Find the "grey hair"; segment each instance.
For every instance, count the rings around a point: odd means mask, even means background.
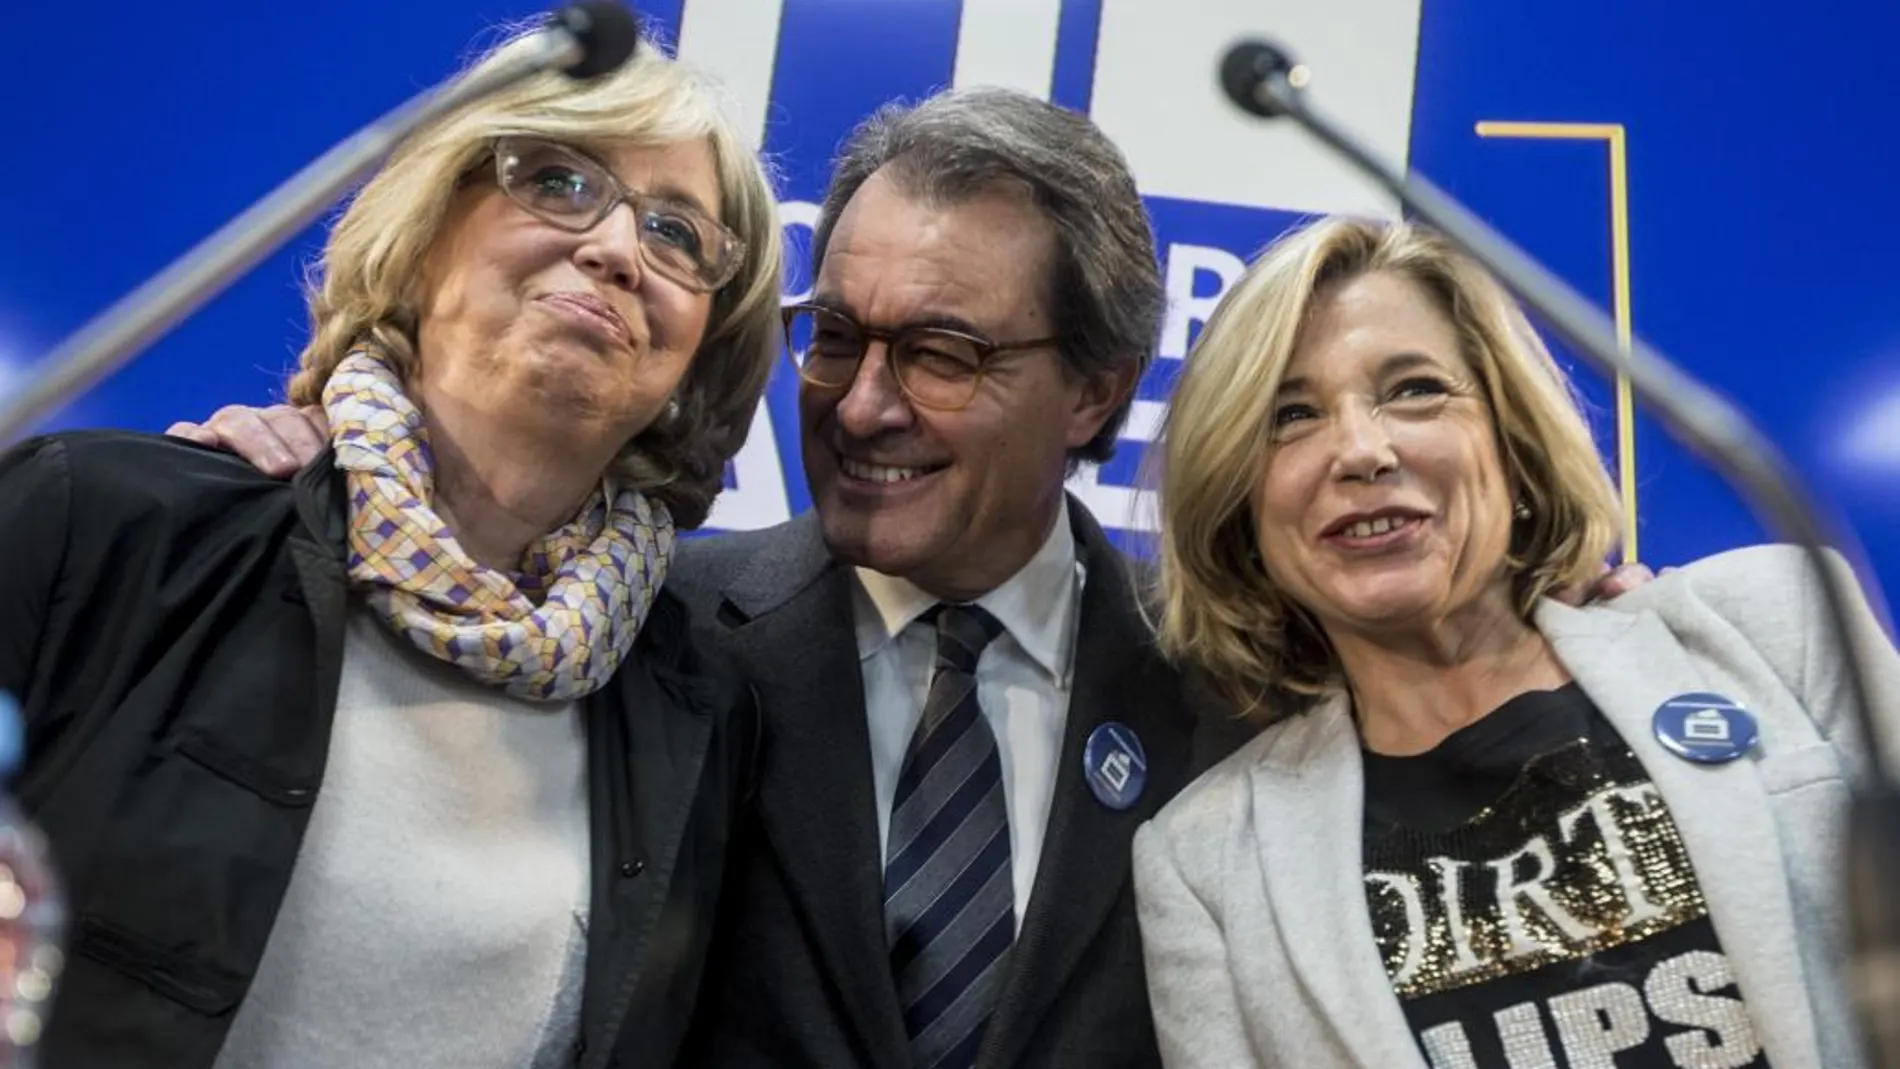
[[[1137,381],[1153,361],[1166,298],[1153,234],[1132,173],[1120,151],[1088,117],[1015,90],[981,88],[943,92],[914,105],[888,104],[860,123],[846,140],[823,203],[813,237],[812,276],[819,274],[832,230],[849,201],[871,175],[885,168],[905,192],[936,203],[953,205],[999,187],[1024,189],[1046,218],[1056,239],[1047,295],[1066,368],[1082,377],[1132,367]],[[1093,438],[1071,454],[1071,462],[1108,460],[1134,400],[1132,390]]]

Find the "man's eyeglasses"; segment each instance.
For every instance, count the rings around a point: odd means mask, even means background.
[[[635,213],[644,262],[655,272],[696,292],[714,292],[735,276],[742,262],[746,244],[727,228],[692,205],[627,189],[607,167],[589,156],[561,144],[534,138],[509,136],[496,139],[494,147],[497,183],[506,196],[532,215],[560,229],[580,234],[593,228],[621,203],[627,203]]]
[[[1054,346],[1059,340],[1052,337],[1001,345],[962,331],[926,326],[879,329],[864,326],[840,312],[817,305],[801,304],[783,309],[788,348],[802,380],[815,386],[837,389],[851,385],[870,342],[876,340],[887,344],[887,359],[899,388],[911,401],[925,408],[954,411],[965,407],[974,399],[988,366],[999,353]]]

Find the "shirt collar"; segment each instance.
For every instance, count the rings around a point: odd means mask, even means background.
[[[1050,533],[1034,556],[1005,582],[974,602],[995,616],[1026,654],[1059,683],[1067,681],[1076,613],[1078,561],[1065,496]],[[903,578],[860,567],[854,569],[857,578],[856,631],[861,660],[877,654],[908,626],[937,605],[939,600]]]

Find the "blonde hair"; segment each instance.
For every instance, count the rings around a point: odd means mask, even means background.
[[[1206,673],[1236,707],[1256,716],[1272,714],[1285,699],[1316,696],[1342,683],[1340,667],[1315,618],[1276,587],[1262,563],[1249,499],[1272,449],[1271,418],[1276,395],[1316,300],[1328,289],[1368,273],[1388,272],[1419,284],[1450,322],[1493,416],[1506,482],[1531,515],[1515,525],[1508,559],[1514,607],[1524,616],[1553,588],[1591,580],[1616,542],[1621,510],[1571,383],[1507,292],[1483,269],[1436,234],[1414,224],[1325,219],[1281,237],[1257,258],[1207,322],[1176,385],[1157,445],[1159,461],[1160,644],[1167,654]]]
[[[655,145],[691,139],[707,140],[715,157],[723,221],[747,246],[738,275],[715,294],[705,338],[675,395],[679,410],[630,440],[615,463],[615,478],[660,500],[683,529],[701,524],[722,484],[725,463],[743,444],[777,353],[783,251],[772,180],[722,108],[711,83],[644,40],[617,72],[579,82],[559,73],[539,74],[449,115],[411,135],[356,195],[331,229],[321,262],[312,270],[306,293],[311,332],[287,391],[292,404],[316,404],[334,368],[352,349],[368,343],[385,354],[405,381],[412,381],[417,358],[415,286],[458,184],[490,158],[492,139],[506,135],[540,136],[597,151],[628,144]],[[525,28],[474,62],[475,70],[493,66],[524,46]]]

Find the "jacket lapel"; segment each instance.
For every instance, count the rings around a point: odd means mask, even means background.
[[[587,978],[583,998],[583,1034],[589,1040],[581,1069],[599,1069],[614,1056],[628,1007],[657,997],[648,991],[670,983],[663,969],[649,968],[654,927],[660,923],[687,828],[710,745],[715,713],[695,680],[637,656],[622,666],[612,698],[604,691],[586,698],[593,887],[587,937]],[[623,879],[622,867],[637,859],[647,869],[647,879]]]
[[[1252,771],[1254,826],[1274,830],[1258,836],[1262,876],[1284,951],[1299,982],[1290,989],[1301,991],[1319,1015],[1331,1022],[1339,1042],[1351,1054],[1353,1064],[1401,1069],[1426,1069],[1410,1026],[1393,992],[1377,948],[1363,881],[1363,767],[1346,697],[1337,695],[1303,714],[1286,726]],[[1244,942],[1247,932],[1232,936]]]
[[[1807,990],[1794,933],[1795,918],[1779,846],[1779,833],[1754,760],[1746,757],[1721,765],[1699,765],[1675,757],[1655,739],[1651,717],[1666,699],[1690,692],[1717,692],[1740,700],[1755,712],[1764,729],[1758,749],[1770,750],[1782,741],[1770,732],[1773,724],[1805,721],[1799,710],[1771,710],[1763,704],[1792,701],[1779,687],[1755,685],[1692,661],[1679,640],[1653,611],[1578,610],[1551,601],[1539,607],[1536,622],[1572,675],[1636,755],[1665,800],[1698,875],[1702,893],[1762,1045],[1777,1069],[1818,1068],[1815,1026],[1807,999],[1785,997],[1786,992]]]
[[[288,542],[299,581],[299,590],[312,617],[316,635],[316,692],[312,708],[333,711],[340,683],[349,594],[347,569],[347,504],[345,479],[334,466],[334,450],[328,447],[293,478],[294,497],[303,526],[292,533]]]
[[[990,1068],[1013,1065],[1118,902],[1128,893],[1132,837],[1137,827],[1155,814],[1187,777],[1194,720],[1183,701],[1180,677],[1162,662],[1139,612],[1130,567],[1079,502],[1070,501],[1070,515],[1086,577],[1080,610],[1073,679],[1047,831],[1032,893],[1011,959],[1011,974],[1003,989],[977,1064]],[[1115,812],[1097,801],[1084,779],[1084,746],[1097,725],[1118,721],[1138,737],[1148,758],[1147,785],[1134,807]]]
[[[720,618],[730,625],[728,650],[758,687],[766,733],[757,800],[761,822],[820,961],[844,996],[844,1010],[876,1065],[903,1069],[909,1056],[883,928],[882,873],[862,676],[855,635],[850,572],[828,554],[810,514],[790,525],[776,552],[762,553],[726,587]]]

